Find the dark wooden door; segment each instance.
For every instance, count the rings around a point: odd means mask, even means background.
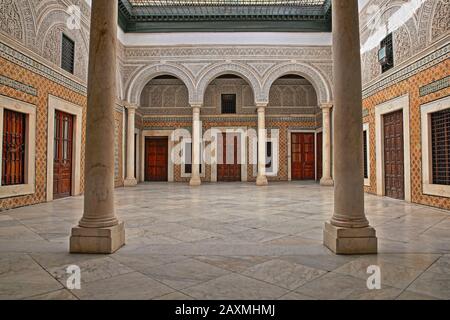
[[[72,164],[73,130],[73,116],[69,114],[59,111],[55,111],[54,142],[54,161],[53,184],[53,195],[54,199],[57,199],[71,196],[72,188]]]
[[[145,175],[145,181],[168,181],[168,139],[169,138],[165,137],[146,138]]]
[[[218,163],[217,167],[218,177],[218,181],[225,181],[229,182],[234,181],[241,181],[241,165],[239,159],[240,134],[223,133],[219,136],[218,147]]]
[[[323,143],[323,136],[322,132],[321,132],[317,134],[317,180],[319,180],[321,179],[323,174],[322,169],[322,165],[323,159],[322,161]]]
[[[404,199],[404,160],[403,137],[403,113],[401,110],[396,112],[384,115],[383,119],[384,125],[384,151],[385,173],[385,192],[386,196],[398,199]]]
[[[315,152],[314,133],[292,133],[292,141],[291,152],[292,160],[291,158],[292,178],[294,180],[315,180]]]

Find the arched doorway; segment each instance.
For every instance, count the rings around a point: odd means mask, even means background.
[[[282,159],[286,154],[286,161],[288,168],[288,174],[289,180],[320,180],[322,173],[322,141],[321,118],[321,111],[318,105],[318,99],[316,91],[311,82],[302,76],[295,74],[288,74],[282,76],[275,80],[270,88],[269,95],[269,103],[266,112],[266,116],[283,116],[292,120],[287,123],[281,122],[280,126],[285,127],[286,133],[286,145],[280,145],[281,152],[280,155]]]
[[[211,181],[218,182],[247,181],[252,178],[248,173],[249,163],[247,155],[248,146],[247,137],[247,130],[249,126],[254,127],[254,117],[255,111],[254,92],[252,87],[247,80],[237,74],[231,73],[226,73],[217,76],[211,80],[205,90],[204,99],[204,103],[202,109],[202,118],[204,130],[211,130],[214,136],[212,140],[215,144],[216,156],[216,162],[211,165]]]
[[[184,123],[177,121],[169,121],[169,117],[191,116],[191,111],[189,105],[189,94],[188,89],[182,80],[174,76],[164,74],[151,79],[143,88],[140,97],[139,111],[142,117],[140,146],[141,154],[141,171],[140,176],[142,181],[150,182],[163,181],[175,181],[180,179],[181,172],[172,159],[171,154],[174,147],[174,142],[171,138],[173,130],[184,127]]]

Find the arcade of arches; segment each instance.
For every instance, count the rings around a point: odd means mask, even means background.
[[[147,246],[155,258],[157,246],[170,245],[179,259],[182,255],[175,245],[186,246],[191,264],[213,265],[219,269],[228,263],[239,271],[270,262],[264,250],[265,243],[271,256],[279,245],[291,253],[275,263],[302,265],[301,255],[307,255],[309,243],[321,258],[308,259],[308,277],[315,278],[343,266],[356,267],[360,260],[318,260],[331,253],[349,255],[395,252],[403,255],[421,242],[426,267],[445,259],[437,273],[450,282],[448,267],[450,190],[450,36],[448,0],[424,0],[411,18],[403,6],[395,1],[352,1],[345,0],[319,1],[314,5],[323,15],[322,20],[301,24],[300,30],[285,30],[289,16],[249,22],[250,33],[240,29],[220,32],[219,27],[205,17],[204,30],[197,30],[187,16],[184,24],[136,22],[123,11],[134,2],[102,0],[12,1],[0,0],[0,159],[2,174],[0,185],[0,256],[14,250],[14,240],[36,240],[41,253],[53,245],[69,247],[71,253],[118,254],[110,259],[124,259],[120,252]],[[212,246],[222,241],[237,241],[236,256],[247,256],[241,260],[213,259],[208,255]],[[388,25],[397,10],[405,21],[380,40],[373,25]],[[418,291],[413,294],[449,298],[448,287]],[[77,28],[68,27],[69,6],[75,4],[80,10]],[[242,203],[262,214],[260,218],[244,216],[246,208],[238,205],[239,190],[243,191]],[[183,279],[167,284],[182,295],[192,279]],[[217,211],[210,216],[195,203],[206,204],[208,194]],[[168,232],[147,234],[146,224],[158,224]],[[49,221],[41,221],[34,208],[43,208]],[[375,4],[380,11],[376,22],[368,9]],[[160,255],[161,265],[179,262]],[[185,208],[200,211],[200,217],[193,217],[194,212],[179,213]],[[227,238],[245,232],[251,238]],[[298,241],[301,256],[290,249]],[[250,202],[253,197],[271,208]],[[63,216],[66,209],[80,215]],[[251,248],[256,255],[246,262]],[[205,282],[225,275],[219,272]],[[399,297],[412,280],[400,288]],[[272,32],[254,31],[261,26]],[[389,207],[402,211],[401,215],[390,211]],[[215,228],[207,221],[211,219],[219,224]],[[397,260],[388,258],[386,264],[395,264]],[[294,295],[309,294],[298,290]]]

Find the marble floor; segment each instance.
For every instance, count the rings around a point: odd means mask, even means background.
[[[249,183],[205,184],[196,189],[183,184],[142,184],[134,188],[118,189],[116,193],[117,214],[126,224],[127,245],[113,255],[72,255],[68,253],[68,239],[71,229],[81,217],[83,200],[80,196],[8,211],[0,212],[0,299],[296,299],[450,299],[450,212],[366,194],[366,211],[371,224],[376,228],[379,239],[379,254],[368,256],[335,256],[322,246],[322,226],[332,213],[333,194],[331,188],[323,188],[313,183],[272,183],[269,187],[259,188]],[[65,268],[70,265],[78,265],[81,269],[81,290],[69,290],[65,287],[68,275]],[[381,290],[369,290],[366,286],[368,265],[380,266],[381,272]]]

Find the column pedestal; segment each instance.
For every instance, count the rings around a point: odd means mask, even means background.
[[[268,181],[266,176],[259,176],[258,174],[256,182],[257,187],[258,186],[268,186]]]
[[[124,187],[133,187],[137,185],[137,179],[133,178],[129,179],[128,178],[124,180]]]
[[[324,245],[336,254],[373,254],[377,253],[377,238],[375,229],[371,227],[359,228],[346,228],[334,226],[329,222],[326,221],[323,234],[324,238]]]
[[[70,242],[70,253],[86,253],[109,254],[113,253],[122,247],[125,242],[125,230],[123,221],[118,223],[120,224],[111,227],[101,228],[91,228],[73,227]]]

